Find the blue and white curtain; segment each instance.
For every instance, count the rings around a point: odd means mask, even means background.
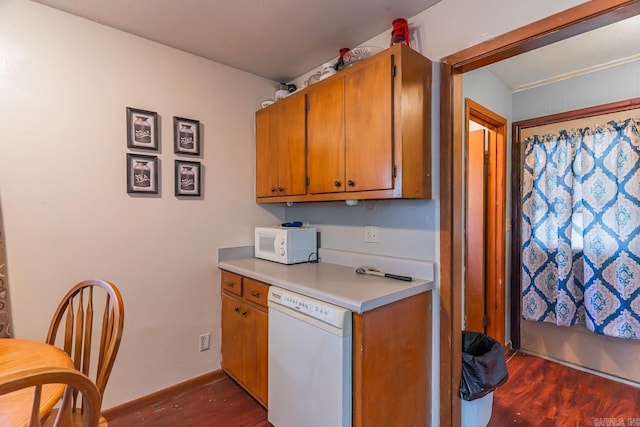
[[[560,131],[556,134],[536,135],[525,140],[522,209],[522,281],[523,319],[551,322],[563,326],[582,324],[595,333],[623,338],[640,339],[640,122],[635,118],[600,126]]]

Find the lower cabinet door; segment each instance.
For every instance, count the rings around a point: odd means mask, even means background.
[[[251,392],[257,400],[266,407],[267,403],[268,377],[267,379],[268,363],[268,317],[267,313],[255,308],[249,308],[246,310],[245,325],[245,337],[243,349],[244,349],[245,363],[243,374],[243,381],[247,390]]]
[[[225,293],[222,293],[222,312],[221,321],[222,325],[221,338],[221,365],[224,370],[238,381],[243,381],[243,347],[242,343],[243,339],[245,322],[242,315],[243,309],[242,304],[240,300]]]

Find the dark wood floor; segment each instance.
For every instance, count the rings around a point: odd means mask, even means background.
[[[545,360],[541,358],[520,353],[508,357],[507,366],[510,379],[494,392],[493,412],[489,427],[501,427],[510,425],[559,427],[564,426],[640,426],[640,389]]]
[[[267,411],[227,376],[212,382],[153,405],[138,412],[114,419],[107,419],[109,427],[135,427],[139,426],[160,427],[273,427],[267,420]]]
[[[508,355],[507,365],[510,377],[508,381],[494,392],[493,412],[489,427],[501,427],[515,425],[530,427],[546,426],[553,427],[573,426],[640,425],[640,388],[636,388],[554,363],[540,358],[519,353]],[[138,426],[161,427],[187,426],[192,427],[269,427],[266,410],[229,378],[225,377],[218,380],[131,414],[115,419],[108,419],[110,427],[134,427]]]

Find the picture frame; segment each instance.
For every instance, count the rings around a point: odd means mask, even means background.
[[[127,194],[139,193],[158,194],[158,156],[143,155],[127,153]]]
[[[199,162],[175,160],[175,196],[192,196],[196,197],[201,196],[201,163]]]
[[[191,155],[199,156],[201,143],[200,138],[200,122],[196,120],[179,117],[174,116],[173,120],[174,136],[174,154]]]
[[[141,149],[157,151],[159,147],[158,140],[158,116],[156,112],[128,107],[126,108],[127,116],[127,147],[134,149]]]

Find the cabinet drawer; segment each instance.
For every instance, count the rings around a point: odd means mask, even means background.
[[[242,276],[223,270],[221,273],[221,286],[223,291],[230,292],[239,296],[242,296]]]
[[[248,278],[244,278],[244,291],[243,295],[246,300],[251,301],[262,306],[267,307],[267,301],[269,285]]]

